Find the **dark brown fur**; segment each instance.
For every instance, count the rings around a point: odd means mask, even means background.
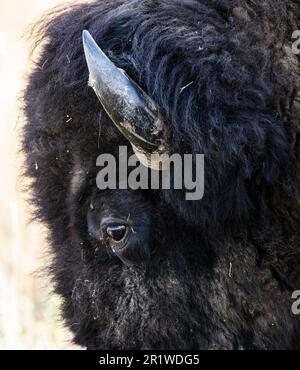
[[[38,37],[44,44],[41,55],[29,79],[24,98],[27,122],[24,128],[23,150],[26,156],[26,171],[32,182],[32,200],[36,208],[36,217],[48,226],[50,243],[54,257],[52,272],[56,292],[63,297],[63,316],[75,335],[75,342],[92,349],[299,349],[300,317],[292,314],[292,291],[300,288],[300,215],[299,66],[297,57],[290,52],[291,33],[300,25],[299,4],[290,0],[180,0],[112,0],[101,0],[53,12],[39,24]],[[115,153],[121,143],[129,146],[105,114],[93,92],[88,86],[88,75],[81,39],[82,30],[87,28],[111,59],[145,89],[161,107],[171,133],[173,152],[206,154],[206,191],[204,199],[198,202],[186,202],[181,191],[151,192],[98,192],[95,184],[97,156],[101,153]],[[125,264],[115,257],[104,260],[95,255],[95,242],[88,233],[86,217],[89,205],[93,199],[101,216],[101,209],[110,210],[117,206],[120,213],[131,215],[134,223],[140,218],[145,219],[142,242],[127,252],[146,262],[142,268]]]

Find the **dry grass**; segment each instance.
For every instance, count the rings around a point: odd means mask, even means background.
[[[1,84],[0,97],[0,136],[1,140],[0,151],[1,187],[0,196],[0,342],[0,349],[62,349],[73,348],[70,344],[71,335],[63,328],[59,319],[57,299],[50,294],[50,286],[46,279],[37,272],[44,263],[46,246],[40,225],[28,224],[30,213],[24,201],[26,197],[20,190],[18,182],[22,160],[18,154],[19,144],[19,129],[22,122],[18,122],[19,110],[18,95],[24,84],[23,77],[28,58],[26,42],[22,37],[27,26],[33,21],[46,9],[63,1],[56,0],[1,0],[0,5],[0,80]]]

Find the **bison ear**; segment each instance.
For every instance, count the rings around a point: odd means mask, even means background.
[[[130,142],[137,156],[144,165],[155,170],[165,170],[168,166],[167,155],[169,151],[169,144],[167,128],[164,122],[159,108],[153,100],[122,70],[117,67],[105,54],[97,44],[88,31],[83,31],[83,42],[86,60],[89,70],[89,84],[94,90],[103,107],[113,122],[121,132]],[[162,157],[158,162],[158,156]]]

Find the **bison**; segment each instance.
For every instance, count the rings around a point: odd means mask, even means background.
[[[35,218],[46,225],[53,258],[50,269],[55,291],[62,299],[62,314],[66,324],[74,334],[74,342],[89,349],[182,349],[299,349],[300,319],[292,309],[294,291],[300,288],[300,129],[299,60],[291,48],[291,34],[300,27],[300,5],[294,0],[98,0],[56,9],[48,13],[33,29],[32,37],[39,52],[24,93],[24,108],[26,120],[23,131],[22,149],[26,158],[25,171],[30,180],[31,201],[35,208]],[[147,170],[153,171],[149,153],[205,154],[205,193],[202,200],[186,201],[184,189],[99,189],[96,182],[98,172],[97,157],[105,152],[116,157],[120,146],[126,146],[129,155],[136,154]]]

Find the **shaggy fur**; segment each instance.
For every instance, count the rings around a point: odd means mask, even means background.
[[[300,8],[295,0],[98,0],[88,4],[76,5],[47,14],[32,34],[42,49],[34,70],[30,76],[24,97],[27,122],[24,128],[23,150],[26,155],[26,173],[32,180],[33,202],[36,207],[36,217],[47,225],[54,259],[52,269],[56,292],[63,297],[63,316],[74,334],[76,343],[92,349],[299,349],[300,317],[291,313],[291,291],[300,288],[300,187],[299,62],[291,50],[291,36],[293,31],[300,28]],[[83,29],[88,29],[101,47],[119,67],[124,69],[160,105],[171,134],[172,152],[206,154],[205,198],[200,201],[186,202],[182,191],[127,191],[99,192],[96,188],[96,158],[101,153],[116,153],[119,145],[129,145],[105,114],[92,89],[88,87],[88,71],[84,56],[81,36]],[[102,210],[113,210],[132,218],[132,222],[142,229],[139,243],[128,247],[128,257],[135,256],[141,266],[127,264],[105,253],[88,232],[87,215],[92,201],[100,218]]]

